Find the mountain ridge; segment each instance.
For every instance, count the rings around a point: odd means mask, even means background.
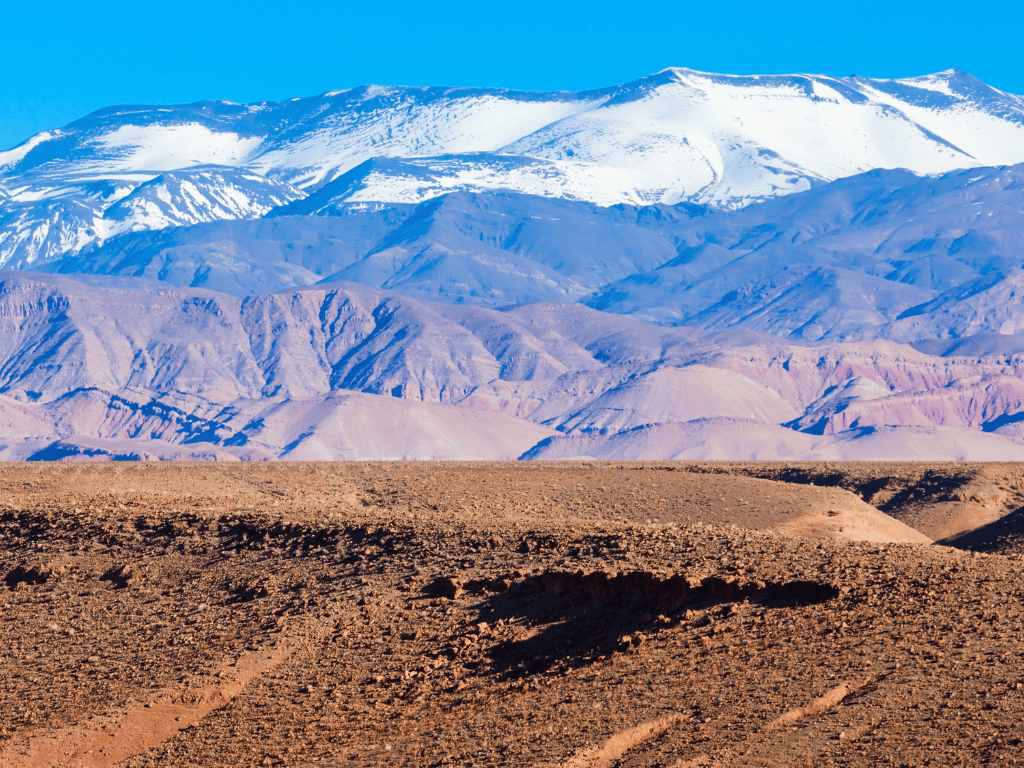
[[[212,291],[169,287],[163,291],[94,288],[64,276],[0,272],[0,422],[7,425],[0,455],[37,455],[56,441],[101,440],[126,450],[125,440],[158,440],[171,456],[179,445],[211,456],[253,458],[429,457],[430,439],[441,456],[518,457],[538,447],[536,457],[552,457],[563,436],[584,440],[592,456],[603,456],[601,445],[648,455],[650,428],[688,435],[689,450],[718,445],[713,434],[692,442],[694,425],[739,419],[762,425],[750,432],[748,455],[785,457],[781,449],[832,456],[859,455],[861,440],[893,450],[910,433],[924,451],[928,432],[943,436],[945,451],[956,444],[990,452],[1015,443],[1024,406],[1024,355],[991,358],[937,357],[888,341],[802,346],[745,331],[714,333],[692,328],[661,328],[573,304],[550,302],[499,310],[428,302],[356,283],[331,283],[241,299]],[[372,452],[380,428],[417,447],[406,453]]]
[[[207,286],[243,297],[323,281],[356,281],[426,299],[495,307],[545,300],[580,301],[592,307],[654,323],[720,329],[750,328],[790,339],[817,341],[886,338],[913,343],[949,337],[1015,332],[1022,325],[1013,301],[1024,250],[1024,164],[1018,166],[970,169],[925,179],[903,170],[876,170],[734,211],[719,211],[692,204],[602,207],[595,204],[503,192],[481,193],[453,192],[417,204],[395,205],[332,202],[331,187],[275,210],[261,220],[214,223],[122,236],[57,263],[55,272],[145,276],[184,286]]]
[[[366,86],[284,101],[243,104],[209,101],[189,105],[112,107],[99,110],[60,129],[46,131],[0,154],[0,184],[9,190],[3,207],[63,197],[87,209],[53,248],[32,245],[48,231],[46,221],[19,220],[15,231],[33,233],[17,239],[0,223],[0,266],[17,260],[34,267],[103,238],[101,211],[135,187],[163,173],[205,165],[235,166],[310,193],[372,160],[377,163],[344,198],[353,202],[415,203],[454,189],[473,192],[501,189],[594,202],[602,205],[693,202],[732,209],[875,168],[903,166],[927,175],[960,168],[1024,162],[1024,101],[955,71],[893,81],[816,75],[726,76],[675,67],[622,85],[582,92],[529,93],[509,89]],[[90,197],[82,186],[102,181],[117,188],[110,194]]]

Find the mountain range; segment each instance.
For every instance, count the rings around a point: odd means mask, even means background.
[[[527,93],[496,89],[411,88],[368,86],[286,101],[243,105],[226,102],[106,108],[59,129],[44,132],[0,156],[0,182],[10,207],[0,237],[0,266],[36,265],[125,229],[157,228],[178,217],[181,224],[236,216],[223,200],[236,199],[235,210],[257,210],[265,200],[313,192],[332,184],[331,197],[352,202],[416,203],[446,192],[503,189],[607,205],[694,202],[729,209],[877,168],[904,168],[920,174],[1024,162],[1024,98],[998,91],[958,69],[903,81],[805,75],[739,77],[669,69],[624,85],[580,93]],[[105,213],[141,185],[171,171],[185,174],[144,196],[152,207],[132,218],[117,210],[112,228]],[[194,176],[200,166],[220,166],[219,194],[209,195],[209,175]]]
[[[540,94],[487,89],[365,87],[280,103],[110,107],[0,154],[0,458],[831,458],[1024,458],[1024,302],[1024,98],[1000,92],[957,70],[902,81],[814,76],[726,76],[673,68],[629,84],[591,92]]]

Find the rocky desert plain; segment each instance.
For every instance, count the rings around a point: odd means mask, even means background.
[[[191,766],[556,766],[561,768],[763,766],[1005,766],[1023,763],[1024,653],[1024,468],[1014,464],[633,462],[495,463],[69,463],[0,464],[0,764],[3,768]]]

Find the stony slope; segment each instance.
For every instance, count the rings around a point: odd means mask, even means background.
[[[3,466],[0,502],[0,631],[5,663],[0,666],[0,764],[5,768],[85,762],[97,767],[203,764],[228,766],[394,762],[500,765],[796,765],[1013,765],[1018,759],[1023,706],[1020,547],[994,555],[899,541],[870,526],[844,530],[834,522],[867,505],[839,483],[824,488],[802,481],[838,477],[851,484],[884,485],[903,499],[971,488],[978,466],[810,465],[785,480],[749,476],[765,466],[660,464],[384,464]],[[994,468],[1019,487],[1020,465]],[[809,518],[796,536],[778,528]],[[873,510],[897,531],[912,530]]]

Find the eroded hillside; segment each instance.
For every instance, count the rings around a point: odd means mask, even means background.
[[[1016,465],[689,464],[675,462],[556,464],[82,464],[0,466],[0,636],[4,657],[0,717],[0,766],[368,765],[737,766],[742,765],[1013,765],[1018,758],[1024,682],[1017,661],[1024,650],[1019,503],[1022,470]],[[929,514],[955,503],[998,506],[1007,514],[965,535],[994,555],[928,543]]]

